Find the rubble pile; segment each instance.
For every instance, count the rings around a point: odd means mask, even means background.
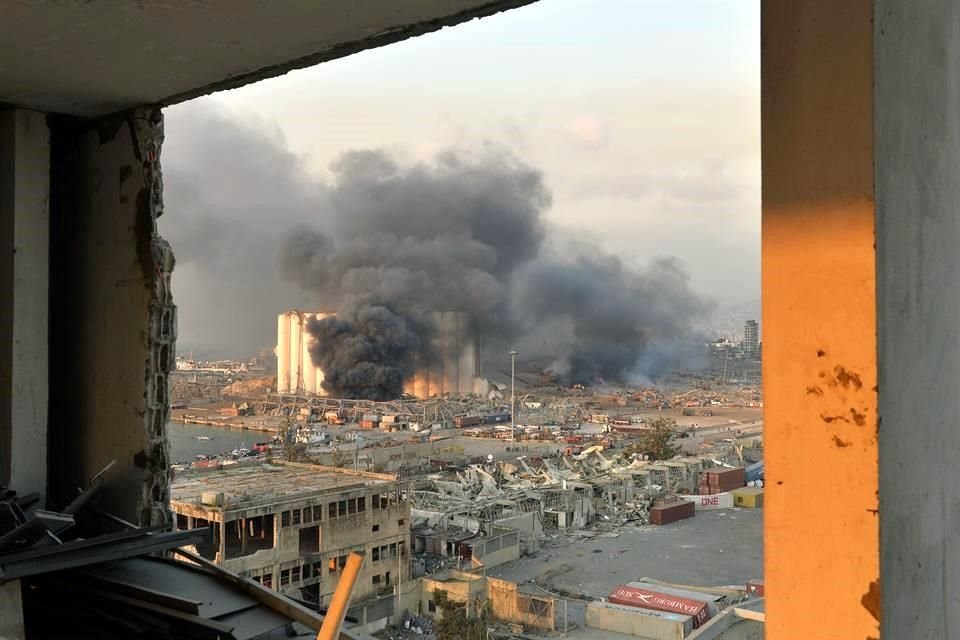
[[[276,388],[276,376],[261,377],[243,380],[237,380],[221,389],[220,395],[224,397],[245,397],[255,395],[265,394]]]

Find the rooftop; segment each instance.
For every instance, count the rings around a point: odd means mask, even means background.
[[[339,492],[348,489],[385,484],[394,480],[392,476],[358,472],[316,465],[290,464],[262,464],[250,463],[229,466],[214,470],[194,470],[178,473],[171,487],[171,503],[200,504],[201,494],[207,492],[222,493],[225,498],[221,507],[204,506],[213,509],[227,510],[269,505],[283,500],[300,498],[308,494]]]

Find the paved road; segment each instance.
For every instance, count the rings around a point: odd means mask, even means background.
[[[559,571],[550,581],[554,587],[595,598],[606,597],[614,587],[622,583],[648,577],[676,583],[707,586],[742,585],[749,579],[762,577],[763,536],[762,531],[762,510],[744,509],[730,509],[715,511],[701,511],[693,518],[668,525],[639,527],[629,524],[617,529],[611,527],[611,533],[620,533],[617,537],[596,537],[590,540],[580,540],[563,534],[548,544],[535,556],[490,569],[489,574],[519,583],[524,591],[543,593],[531,582],[550,569]],[[584,629],[584,603],[571,599],[568,603],[568,618],[580,627],[579,634],[570,637],[600,638],[599,632]]]

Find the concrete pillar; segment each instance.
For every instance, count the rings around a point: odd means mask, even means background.
[[[960,10],[953,0],[902,3],[894,0],[875,1],[874,45],[876,70],[874,80],[876,154],[878,337],[879,362],[881,587],[872,590],[866,603],[875,606],[882,590],[882,638],[956,638],[960,627],[960,469],[956,455],[960,448],[960,345],[957,334],[960,323],[960,179]]]
[[[0,583],[0,639],[7,640],[23,640],[25,636],[22,601],[21,584],[20,579]]]
[[[45,115],[39,112],[12,109],[0,111],[0,484],[6,484],[22,494],[36,491],[45,496],[47,486],[48,338],[49,301],[49,192],[50,170],[49,131]]]
[[[156,218],[162,211],[162,184],[159,155],[163,135],[162,120],[158,110],[140,109],[95,122],[51,119],[51,213],[50,348],[56,373],[51,396],[51,416],[49,481],[52,507],[63,506],[100,470],[114,459],[118,462],[106,475],[100,507],[137,524],[159,524],[169,520],[169,473],[166,421],[169,414],[167,374],[173,367],[176,318],[170,290],[173,256],[168,244],[157,235]]]
[[[215,522],[215,528],[218,533],[218,538],[217,542],[218,548],[218,554],[221,564],[226,560],[225,550],[227,532],[226,527],[226,523],[222,521]]]
[[[873,597],[879,577],[877,354],[874,177],[874,51],[873,2],[869,0],[768,0],[762,3],[762,228],[763,356],[766,482],[765,523],[766,637],[771,640],[830,637],[865,638],[878,637],[878,604]],[[924,637],[913,632],[893,637]]]
[[[244,518],[239,521],[241,529],[241,556],[246,554],[248,535],[248,531],[247,520]]]

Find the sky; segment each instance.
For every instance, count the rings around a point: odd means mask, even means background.
[[[504,148],[542,172],[553,197],[546,219],[562,233],[591,239],[601,248],[641,267],[657,257],[675,256],[689,273],[693,290],[724,305],[753,302],[759,298],[760,214],[760,1],[546,1],[165,109],[167,139],[163,152],[167,203],[159,231],[171,240],[178,262],[173,281],[180,311],[180,345],[190,348],[226,348],[241,339],[268,342],[278,311],[310,303],[294,285],[279,279],[277,238],[297,223],[323,215],[332,161],[348,150],[383,149],[399,158],[426,159],[448,149]],[[210,321],[219,309],[230,314],[219,322]]]

